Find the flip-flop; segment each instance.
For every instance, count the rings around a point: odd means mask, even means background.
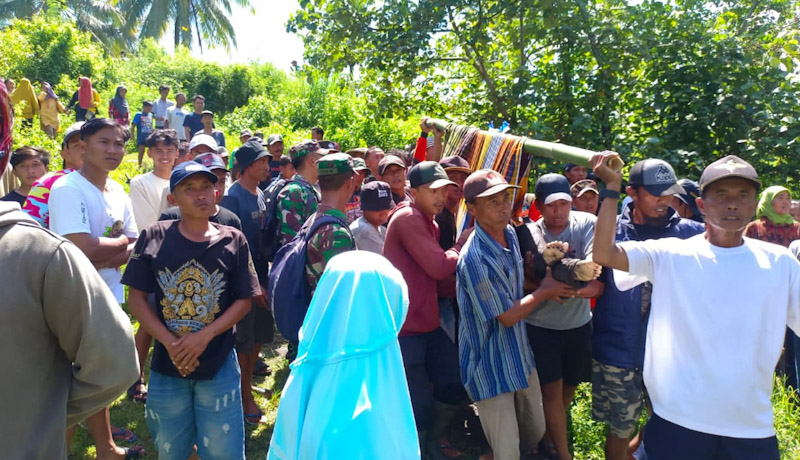
[[[139,380],[130,387],[127,391],[127,397],[134,402],[141,403],[145,404],[147,399],[147,390],[140,389],[143,387],[147,388],[144,380]]]
[[[260,411],[257,413],[249,414],[245,413],[244,416],[244,422],[249,425],[257,426],[261,423],[261,419],[264,415],[262,411],[258,410]],[[253,418],[257,418],[257,421],[253,422],[248,419],[252,419]]]
[[[144,457],[146,453],[145,449],[141,446],[134,446],[132,447],[127,447],[123,448],[124,454],[124,459],[127,460],[139,459]]]
[[[120,427],[116,430],[112,430],[112,437],[114,441],[119,441],[128,443],[132,443],[136,441],[137,437],[135,433],[123,427]]]

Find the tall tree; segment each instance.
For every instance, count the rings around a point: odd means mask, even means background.
[[[133,41],[134,37],[132,29],[124,26],[123,18],[114,2],[106,0],[0,0],[0,21],[8,22],[13,19],[28,19],[38,14],[62,16],[74,22],[78,28],[88,32],[108,49],[117,50],[123,50],[129,48]]]
[[[207,46],[222,46],[227,49],[236,46],[235,31],[229,19],[232,13],[230,0],[119,0],[128,27],[139,27],[139,37],[160,39],[171,25],[174,30],[174,46],[182,45],[191,49],[195,41],[202,52],[204,41]],[[233,0],[240,6],[252,8],[248,0]]]

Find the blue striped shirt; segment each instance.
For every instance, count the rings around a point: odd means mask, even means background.
[[[515,302],[523,297],[523,261],[516,236],[510,226],[504,230],[508,248],[504,248],[492,238],[476,223],[475,230],[461,251],[457,267],[457,296],[461,318],[459,324],[459,351],[461,378],[463,385],[474,402],[527,388],[529,375],[535,371],[535,362],[523,320],[510,327],[503,326],[496,318],[511,308]]]

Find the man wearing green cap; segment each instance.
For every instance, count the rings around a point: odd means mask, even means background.
[[[306,221],[317,209],[320,198],[319,193],[314,187],[318,180],[317,163],[321,158],[330,152],[326,149],[322,149],[317,142],[312,140],[303,142],[292,147],[289,152],[293,166],[297,172],[291,180],[279,193],[277,199],[277,216],[280,220],[280,245],[285,245],[293,239]]]
[[[336,217],[338,222],[322,226],[309,240],[307,247],[307,259],[306,272],[312,294],[329,260],[340,253],[355,249],[355,241],[349,229],[347,217],[345,213],[347,204],[353,194],[359,175],[355,173],[352,159],[348,154],[336,153],[325,156],[317,162],[318,178],[322,196],[315,213],[310,217],[306,225],[312,225],[317,218],[326,215]]]

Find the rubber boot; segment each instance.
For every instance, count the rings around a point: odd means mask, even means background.
[[[446,404],[436,401],[434,403],[432,421],[430,428],[427,433],[426,439],[424,443],[424,451],[429,459],[434,460],[453,460],[441,453],[440,439],[446,432],[459,406]]]

